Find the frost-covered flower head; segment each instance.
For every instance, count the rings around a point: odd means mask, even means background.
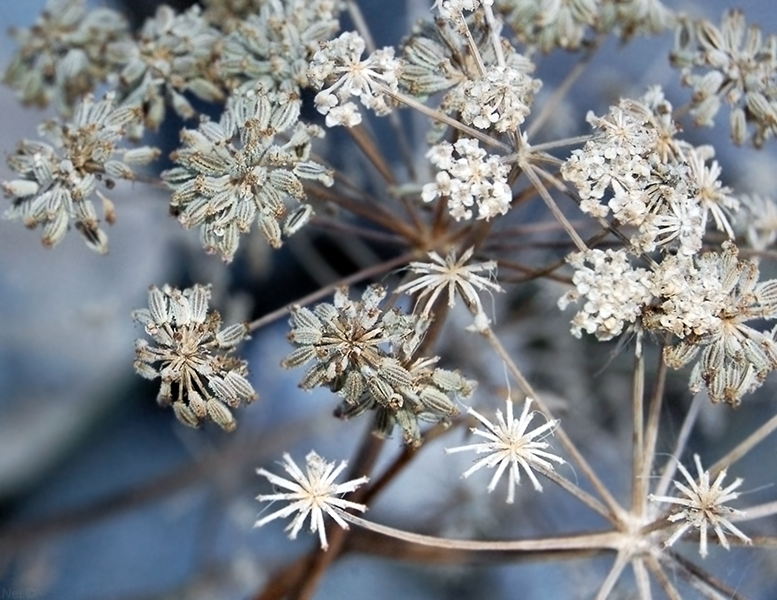
[[[583,330],[590,334],[595,334],[600,341],[608,340],[620,334],[628,324],[633,323],[638,319],[644,306],[652,300],[650,272],[645,269],[633,267],[625,250],[605,250],[594,249],[571,255],[566,260],[576,269],[572,279],[575,287],[558,300],[559,307],[563,310],[571,303],[582,302],[582,307],[572,320],[572,334],[580,338]]]
[[[256,521],[254,527],[260,527],[278,518],[283,518],[297,513],[286,529],[290,539],[295,539],[309,515],[311,533],[318,532],[321,547],[324,551],[329,547],[324,522],[324,514],[329,515],[342,529],[349,529],[348,524],[339,514],[347,509],[363,512],[368,508],[364,505],[343,499],[339,496],[354,491],[370,480],[365,476],[342,483],[334,482],[347,465],[345,460],[338,465],[326,461],[312,450],[306,457],[306,472],[304,473],[288,453],[283,455],[283,467],[292,479],[283,478],[264,469],[258,469],[256,473],[266,478],[270,483],[283,490],[272,494],[258,495],[257,500],[261,502],[290,501],[288,505]]]
[[[512,193],[507,181],[509,166],[502,162],[498,156],[487,154],[486,149],[480,148],[477,140],[462,137],[453,144],[443,142],[431,148],[426,155],[439,170],[434,182],[424,185],[422,193],[423,202],[431,202],[438,198],[446,199],[449,213],[457,220],[470,220],[473,216],[473,208],[477,208],[477,219],[489,219],[504,214],[509,210],[512,199]]]
[[[652,314],[644,322],[647,328],[665,328],[682,339],[664,349],[665,360],[671,368],[681,368],[701,354],[691,373],[690,387],[695,392],[705,385],[713,402],[725,401],[738,406],[743,395],[759,387],[769,373],[777,367],[777,346],[773,332],[759,330],[747,324],[750,320],[777,320],[777,280],[760,281],[757,263],[738,259],[738,249],[730,242],[725,242],[722,253],[710,252],[697,259],[697,268],[685,262],[668,263],[672,271],[656,275],[655,295],[659,297],[658,314]]]
[[[633,225],[639,230],[630,240],[638,251],[651,252],[656,246],[675,247],[688,256],[700,251],[708,217],[712,216],[717,228],[734,238],[728,215],[739,208],[739,202],[729,195],[730,190],[719,181],[721,171],[711,146],[694,146],[673,136],[678,131],[671,118],[672,108],[659,88],[652,88],[641,100],[623,100],[604,117],[597,117],[590,112],[587,119],[598,132],[582,149],[573,151],[561,170],[563,177],[575,186],[581,198],[580,209],[594,217],[603,218],[610,214],[622,224]]]
[[[186,425],[197,428],[204,420],[210,419],[227,431],[234,430],[236,422],[228,407],[235,408],[244,402],[251,402],[258,397],[247,377],[247,362],[228,355],[234,351],[236,345],[248,337],[248,329],[244,323],[237,323],[221,329],[221,316],[215,311],[209,312],[210,287],[199,285],[181,291],[166,285],[160,288],[153,286],[149,289],[149,308],[133,311],[133,319],[141,325],[156,344],[151,344],[145,339],[136,339],[135,348],[136,354],[135,369],[138,374],[149,379],[161,378],[161,385],[157,400],[161,406],[172,405],[177,418]]]
[[[338,125],[353,126],[361,123],[361,116],[356,105],[349,98],[354,97],[377,114],[384,115],[392,110],[382,87],[396,91],[398,84],[398,74],[401,62],[394,57],[394,49],[390,47],[376,50],[366,59],[360,59],[366,48],[365,40],[356,32],[345,32],[335,39],[325,43],[313,57],[308,72],[308,78],[315,89],[323,89],[315,96],[315,104],[320,113],[326,115],[326,124],[330,127]]]
[[[474,252],[474,248],[469,248],[457,259],[455,251],[449,252],[444,260],[437,252],[429,252],[430,262],[411,262],[408,267],[411,271],[419,276],[398,288],[396,292],[410,295],[417,294],[417,302],[425,301],[419,315],[425,318],[429,316],[436,301],[441,294],[446,293],[448,307],[454,307],[457,293],[463,298],[468,308],[476,318],[486,325],[489,321],[484,312],[478,291],[500,292],[504,291],[495,280],[496,261],[468,264]]]
[[[489,493],[494,490],[506,470],[508,474],[508,490],[507,503],[513,504],[515,495],[515,487],[520,483],[521,469],[526,473],[536,491],[542,491],[542,486],[533,471],[538,468],[553,471],[553,463],[565,464],[563,459],[547,451],[550,445],[544,439],[552,434],[553,430],[558,424],[558,420],[550,420],[536,428],[528,430],[536,412],[529,412],[533,399],[526,398],[520,418],[515,418],[513,414],[513,402],[509,397],[506,401],[506,413],[496,410],[496,422],[492,422],[472,408],[468,409],[468,414],[475,417],[486,429],[470,428],[472,434],[487,441],[446,449],[446,453],[452,453],[472,450],[477,454],[488,454],[477,460],[473,466],[463,473],[462,477],[468,477],[476,471],[485,467],[496,469],[487,489]]]
[[[371,285],[364,293],[361,300],[356,302],[348,298],[346,289],[337,290],[333,304],[324,303],[316,305],[312,310],[299,306],[292,307],[290,341],[297,347],[283,362],[283,367],[292,368],[312,362],[299,385],[308,390],[324,385],[344,398],[336,415],[349,420],[369,410],[375,411],[374,433],[383,437],[390,435],[397,424],[402,430],[405,441],[413,446],[421,443],[419,422],[444,423],[459,412],[454,400],[457,396],[469,397],[476,383],[468,381],[457,372],[436,368],[437,357],[417,357],[416,353],[428,322],[394,309],[384,313],[379,306],[387,292],[381,285]]]
[[[88,96],[77,106],[71,122],[50,121],[42,125],[41,130],[54,144],[22,140],[16,153],[7,158],[8,164],[21,178],[3,182],[3,192],[12,199],[12,205],[5,213],[6,218],[22,220],[27,227],[43,227],[43,245],[53,246],[61,241],[72,221],[84,237],[88,246],[101,253],[108,252],[107,237],[100,227],[100,221],[91,199],[95,193],[102,201],[106,221],[110,223],[114,220],[113,205],[97,188],[101,180],[110,188],[114,179],[135,179],[132,166],[145,164],[155,159],[160,152],[155,148],[143,147],[126,150],[118,148],[118,144],[127,132],[140,118],[138,111],[131,107],[116,107],[113,93],[98,102]]]
[[[777,132],[777,39],[773,33],[765,39],[757,25],[746,26],[744,14],[739,10],[730,10],[724,14],[720,28],[705,20],[693,22],[683,18],[677,25],[675,49],[672,56],[675,65],[681,69],[684,83],[694,89],[691,112],[698,125],[711,126],[723,100],[731,106],[730,121],[733,141],[740,145],[748,136],[748,122],[754,126],[753,143],[759,147]]]
[[[311,139],[324,135],[320,128],[298,122],[300,102],[296,96],[280,92],[267,93],[261,89],[233,95],[218,123],[203,121],[197,130],[185,130],[180,134],[184,145],[172,155],[178,166],[163,173],[162,178],[173,190],[172,205],[184,227],[200,226],[202,243],[208,252],[219,252],[227,262],[231,261],[238,247],[240,234],[248,232],[254,222],[270,245],[277,248],[282,245],[281,234],[291,235],[307,222],[313,212],[311,206],[300,203],[307,198],[301,180],[316,180],[325,185],[332,185],[331,171],[319,164],[309,160]]]
[[[729,520],[729,516],[744,516],[744,512],[727,506],[726,503],[737,498],[740,493],[733,491],[741,486],[743,479],[739,478],[724,488],[723,483],[727,473],[725,469],[720,472],[714,482],[710,483],[710,472],[702,468],[699,454],[694,454],[694,460],[698,474],[698,482],[694,479],[686,468],[679,461],[677,465],[688,485],[674,480],[674,485],[681,495],[677,497],[649,495],[649,500],[656,502],[667,503],[679,507],[667,518],[671,523],[679,523],[672,534],[665,542],[665,546],[671,546],[687,532],[692,529],[698,530],[700,538],[699,553],[703,559],[708,555],[708,537],[710,528],[714,531],[720,544],[728,550],[730,546],[726,536],[726,532],[733,534],[743,542],[749,545],[752,541]]]

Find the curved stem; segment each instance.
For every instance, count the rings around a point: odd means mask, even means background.
[[[492,541],[460,540],[418,534],[383,525],[377,524],[352,514],[341,512],[340,516],[345,520],[355,525],[389,537],[420,545],[439,548],[474,551],[498,551],[527,552],[561,550],[616,550],[622,545],[622,535],[615,531],[584,533],[575,535],[522,540]]]

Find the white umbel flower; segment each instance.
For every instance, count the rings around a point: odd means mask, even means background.
[[[743,516],[744,512],[725,506],[725,503],[738,497],[739,493],[733,491],[744,482],[740,477],[727,487],[721,487],[727,471],[723,469],[712,484],[710,484],[710,472],[703,470],[698,453],[694,457],[700,481],[696,482],[682,463],[678,463],[678,468],[688,483],[688,486],[675,480],[674,485],[685,497],[674,497],[649,495],[650,500],[678,505],[683,508],[667,517],[670,522],[680,522],[672,534],[665,542],[665,546],[671,546],[686,532],[692,528],[700,531],[699,553],[703,559],[708,555],[708,529],[713,529],[721,545],[728,550],[730,546],[725,534],[725,529],[747,544],[751,544],[751,539],[733,525],[727,517],[732,515]]]
[[[257,470],[258,474],[268,479],[273,485],[290,491],[258,496],[259,502],[282,500],[291,502],[287,506],[258,520],[254,526],[260,527],[271,521],[298,513],[286,529],[290,539],[295,539],[310,514],[310,533],[318,532],[322,550],[327,550],[328,544],[323,518],[325,513],[331,517],[344,529],[348,529],[348,523],[338,514],[348,508],[364,512],[367,506],[342,499],[340,495],[352,492],[368,481],[368,477],[365,476],[339,484],[334,481],[347,465],[347,461],[341,461],[339,465],[328,462],[312,450],[306,457],[306,473],[304,473],[287,452],[283,456],[283,467],[293,480],[286,479],[262,469]]]
[[[489,220],[498,215],[503,215],[509,210],[512,199],[512,193],[507,182],[509,167],[500,161],[497,156],[487,154],[486,150],[480,148],[477,140],[462,138],[452,144],[446,142],[433,146],[426,155],[439,170],[435,182],[424,185],[422,192],[422,201],[431,202],[439,197],[447,197],[448,209],[450,213],[457,221],[472,219],[473,213],[470,207],[477,206],[478,211],[477,219]],[[454,152],[458,155],[454,159]]]
[[[366,60],[360,60],[367,44],[360,35],[354,32],[345,32],[335,39],[325,43],[313,57],[307,75],[312,85],[318,89],[324,88],[327,83],[332,84],[318,93],[315,98],[316,107],[321,114],[327,115],[326,122],[327,127],[342,125],[349,127],[361,123],[361,116],[354,103],[349,101],[352,96],[359,99],[362,104],[373,110],[379,115],[389,114],[391,108],[381,88],[398,89],[398,73],[402,62],[394,57],[394,51],[391,47],[375,50]]]
[[[486,429],[471,428],[471,433],[488,441],[452,448],[446,448],[446,453],[451,453],[472,450],[478,454],[489,453],[480,459],[461,476],[465,478],[483,467],[497,468],[487,488],[489,493],[495,489],[503,473],[508,469],[509,486],[507,500],[511,505],[514,501],[515,488],[520,482],[521,467],[530,479],[536,491],[542,491],[542,486],[532,470],[538,467],[547,470],[552,470],[553,466],[550,461],[560,464],[566,463],[563,459],[546,451],[549,446],[548,442],[542,441],[546,435],[551,435],[559,420],[550,420],[539,427],[526,432],[536,412],[530,412],[532,398],[527,398],[520,418],[515,419],[513,415],[513,401],[506,399],[506,419],[500,410],[496,410],[496,423],[492,422],[476,411],[470,408],[467,412],[482,423]]]

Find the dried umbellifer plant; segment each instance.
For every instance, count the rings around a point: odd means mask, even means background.
[[[636,598],[743,598],[736,572],[722,576],[707,566],[708,555],[751,547],[771,552],[777,499],[754,505],[746,501],[738,462],[777,428],[777,413],[703,460],[693,444],[700,404],[710,401],[720,411],[751,411],[747,396],[766,383],[777,361],[777,279],[768,279],[777,232],[775,202],[725,185],[714,147],[682,130],[715,125],[727,104],[733,144],[766,148],[777,131],[777,38],[730,9],[719,24],[686,16],[654,0],[438,0],[395,47],[376,48],[357,0],[211,0],[180,14],[164,6],[137,32],[113,9],[88,10],[82,0],[50,0],[36,26],[13,33],[20,47],[4,78],[27,104],[54,104],[59,116],[40,127],[47,141],[24,140],[6,161],[15,175],[1,185],[11,204],[5,216],[42,231],[44,245],[56,246],[74,225],[94,250],[104,254],[115,208],[104,192],[122,180],[139,180],[132,167],[152,163],[160,151],[138,143],[145,129],[158,129],[172,111],[189,120],[159,182],[170,190],[170,211],[184,227],[198,229],[204,251],[232,262],[256,231],[274,249],[302,229],[363,239],[391,256],[251,323],[224,324],[210,305],[209,285],[150,287],[149,306],[132,314],[151,340],[136,341],[136,372],[162,382],[157,400],[191,428],[210,420],[229,432],[235,428],[243,405],[257,398],[247,362],[233,354],[240,343],[275,319],[289,318],[289,351],[279,368],[299,369],[302,390],[327,389],[342,420],[371,420],[369,439],[359,446],[343,484],[346,461],[328,461],[313,450],[301,461],[283,452],[284,477],[262,467],[257,472],[275,487],[257,500],[284,503],[256,521],[258,527],[289,516],[289,538],[306,529],[318,535],[321,554],[269,582],[266,593],[310,597],[325,570],[349,548],[381,555],[381,544],[362,544],[366,533],[404,548],[433,547],[440,556],[481,552],[503,561],[553,558],[562,577],[565,560],[609,556],[609,568],[588,598],[620,598],[625,588]],[[499,491],[508,503],[532,504],[532,494],[570,498],[602,524],[570,531],[551,527],[512,539],[453,539],[388,527],[362,515],[400,471],[424,467],[413,459],[424,444],[444,436],[447,454],[469,453],[474,461],[461,477],[489,475],[485,492]],[[619,353],[614,360],[629,371],[631,460],[621,462],[632,493],[611,489],[592,455],[593,441],[577,434],[567,406],[582,399],[560,375],[554,387],[541,377],[531,348],[514,341],[515,298],[535,294],[533,331],[559,348],[598,361],[597,342]],[[611,36],[623,42],[674,32],[676,41],[669,59],[693,94],[677,109],[659,83],[595,113],[570,138],[543,134],[576,81]],[[338,167],[340,150],[324,136],[337,127],[363,156],[375,176],[367,182]],[[544,56],[562,49],[572,66],[566,79],[541,97]],[[688,371],[687,403],[669,406],[670,370]],[[390,437],[405,445],[401,456],[382,473],[375,466]],[[490,373],[482,361],[452,347],[464,335],[499,368]],[[554,293],[559,309],[575,309],[570,327],[538,306]],[[579,364],[555,365],[595,388],[591,365],[579,357]],[[410,135],[408,111],[426,120],[426,142]],[[498,512],[508,533],[522,520],[522,511]],[[223,107],[218,118],[196,114],[203,101]],[[678,434],[662,415],[670,409],[685,418]],[[389,126],[372,129],[373,115],[386,118]],[[341,32],[343,13],[356,29]],[[749,489],[772,483],[748,480]]]

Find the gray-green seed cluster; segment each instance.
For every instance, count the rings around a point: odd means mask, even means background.
[[[383,313],[378,306],[387,294],[383,286],[373,285],[366,290],[360,302],[354,302],[348,298],[346,289],[337,290],[333,304],[324,303],[316,305],[312,310],[299,306],[292,307],[290,341],[297,347],[283,362],[283,367],[292,368],[313,362],[304,375],[300,384],[302,388],[328,387],[344,398],[336,413],[343,418],[354,417],[368,410],[376,410],[375,434],[388,436],[397,424],[402,429],[406,443],[420,444],[420,422],[443,423],[459,412],[453,400],[455,396],[470,396],[475,384],[465,379],[458,372],[435,368],[438,358],[414,358],[425,326],[417,317],[405,315],[397,309]]]
[[[210,419],[229,432],[237,426],[234,417],[229,409],[257,399],[257,395],[247,377],[247,365],[245,361],[229,355],[239,343],[249,336],[245,323],[238,323],[222,328],[220,315],[215,311],[207,312],[211,287],[198,285],[181,291],[166,285],[160,289],[152,285],[149,291],[149,308],[134,310],[133,319],[144,327],[146,332],[157,344],[153,345],[143,338],[135,342],[136,359],[134,365],[137,373],[149,379],[161,378],[162,384],[156,400],[163,406],[171,405],[178,419],[188,426],[197,427],[205,420]]]

